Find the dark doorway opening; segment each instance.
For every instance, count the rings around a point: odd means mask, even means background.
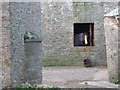
[[[74,23],[74,46],[94,46],[94,23]]]

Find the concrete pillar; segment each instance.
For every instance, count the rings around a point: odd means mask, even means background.
[[[2,17],[1,15],[2,19],[2,25],[1,23],[2,27],[1,29],[2,33],[2,37],[1,35],[2,39],[1,37],[2,41],[1,40],[2,44],[2,48],[1,46],[2,50],[2,51],[1,55],[2,53],[1,61],[1,65],[2,63],[1,67],[1,71],[0,72],[2,72],[2,78],[1,76],[2,81],[1,85],[2,84],[0,88],[6,87],[7,86],[11,86],[11,76],[10,78],[11,70],[11,62],[10,57],[11,59],[10,48],[10,21],[9,14],[10,16],[9,7],[9,2],[2,2],[2,8],[1,6],[2,13]]]
[[[41,56],[41,40],[31,40],[33,41],[29,41],[25,42],[25,54],[27,58],[26,57],[25,66],[26,69],[25,70],[24,76],[25,74],[25,81],[26,81],[31,84],[41,84],[42,80],[42,72],[41,71],[42,67],[40,63],[42,62],[40,62]]]
[[[0,36],[3,38],[0,38],[0,52],[3,52],[1,53],[0,54],[0,89],[1,89],[8,86],[14,86],[17,84],[25,83],[28,82],[32,84],[41,84],[42,78],[42,68],[40,60],[40,56],[41,48],[40,44],[36,45],[33,44],[35,43],[30,44],[30,46],[25,44],[24,39],[24,35],[26,31],[29,31],[35,33],[40,37],[41,33],[40,31],[41,23],[41,16],[40,11],[41,13],[40,7],[40,3],[38,2],[0,2],[0,18],[1,24],[0,28],[1,28],[0,32]],[[24,50],[31,50],[32,55],[36,57],[37,58],[34,58],[30,59],[28,55],[30,55],[30,52]],[[25,66],[28,64],[30,64],[30,66]],[[35,46],[37,48],[32,48]],[[34,81],[36,82],[31,82]],[[36,49],[36,53],[35,51]],[[40,51],[37,51],[38,50]]]
[[[0,90],[2,89],[2,53],[0,53]],[[0,0],[0,29],[2,29],[2,2]],[[0,38],[0,52],[2,52],[2,38]],[[2,30],[0,30],[0,37],[2,37]]]
[[[36,43],[24,43],[24,35],[26,31],[27,31],[35,33],[40,37],[40,33],[41,21],[41,16],[40,11],[41,13],[40,7],[40,3],[38,2],[10,2],[10,13],[11,35],[11,57],[11,69],[12,85],[23,83],[28,83],[26,82],[33,84],[40,84],[42,80],[42,68],[40,62],[40,55],[41,50],[38,50],[41,48],[39,44],[37,45],[33,45]]]
[[[120,61],[119,57],[120,55],[120,49],[119,51],[120,46],[119,48],[120,41],[118,36],[119,36],[118,34],[120,33],[119,28],[119,23],[117,23],[117,21],[114,16],[106,16],[104,20],[104,26],[105,30],[106,42],[107,56],[107,64],[109,72],[109,80],[112,82],[116,83],[120,81],[119,74],[120,76],[120,68],[118,66],[120,65],[118,65]]]

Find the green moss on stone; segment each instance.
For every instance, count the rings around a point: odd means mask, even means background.
[[[111,82],[116,84],[120,84],[120,77],[117,79],[112,79]]]
[[[44,67],[53,66],[80,66],[82,63],[82,59],[79,53],[76,52],[74,56],[70,57],[71,56],[64,56],[66,55],[62,56],[49,56],[45,58],[42,59],[42,63]]]
[[[74,3],[73,5],[74,13],[74,17],[78,18],[79,20],[80,16],[83,16],[83,14],[87,16],[87,15],[94,14],[92,13],[87,13],[87,12],[91,12],[92,7],[93,9],[92,3],[84,2],[80,3]],[[82,12],[83,10],[86,12]],[[82,11],[81,11],[81,10],[82,10]]]

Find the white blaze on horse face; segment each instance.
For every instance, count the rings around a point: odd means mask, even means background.
[[[85,35],[85,44],[88,44],[87,37],[87,35]]]
[[[115,18],[117,21],[117,23],[120,23],[120,19],[119,21],[120,17],[120,16],[116,16]]]

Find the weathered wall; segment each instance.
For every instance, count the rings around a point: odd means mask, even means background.
[[[120,82],[119,73],[120,75],[119,61],[120,63],[119,56],[120,55],[119,52],[120,52],[119,47],[119,42],[120,44],[119,38],[118,36],[120,32],[119,29],[117,22],[117,21],[114,16],[112,17],[105,17],[104,23],[105,29],[106,43],[107,58],[107,62],[109,73],[110,82],[111,81],[117,83],[118,81],[118,77]]]
[[[1,52],[0,59],[1,63],[0,68],[1,66],[0,73],[1,73],[0,76],[2,81],[0,81],[0,89],[6,86],[14,85],[19,83],[23,83],[30,82],[35,84],[38,83],[40,84],[42,80],[42,67],[40,63],[40,55],[39,57],[39,61],[38,59],[36,60],[31,59],[31,62],[30,62],[29,63],[27,58],[25,55],[24,38],[25,31],[30,31],[35,33],[39,36],[41,36],[40,30],[41,26],[41,14],[40,3],[36,2],[37,3],[30,2],[32,3],[18,2],[5,2],[0,6],[3,8],[0,8],[2,12],[1,18],[0,18],[2,21],[2,25],[0,34],[2,38],[0,38],[2,43],[1,45],[0,43],[0,49],[2,53]],[[26,78],[26,76],[32,77],[30,78]],[[34,74],[30,74],[31,71]],[[28,64],[31,63],[32,62],[34,64]],[[28,67],[33,67],[28,69]],[[35,72],[37,76],[34,75]],[[26,69],[28,73],[26,73]],[[40,46],[39,50],[41,48]],[[39,52],[41,52],[40,50]],[[30,61],[30,59],[29,60]]]
[[[74,23],[94,23],[94,20],[95,16],[94,18],[95,11],[95,7],[94,3],[90,2],[92,3],[84,2],[80,2],[82,3],[73,3],[73,8],[74,12],[73,10],[74,14]],[[93,53],[94,47],[93,46],[83,47],[85,46],[81,47],[75,47],[73,48],[78,50],[80,55],[81,55],[82,59],[84,58],[88,58],[92,60],[93,60],[94,56],[94,51]]]
[[[2,37],[2,2],[0,2],[0,37]],[[0,53],[0,79],[1,77],[0,82],[0,87],[3,87],[2,86],[2,53]],[[0,38],[0,52],[2,52],[2,38]],[[2,88],[0,88],[0,89],[1,89]]]
[[[42,31],[43,43],[42,47],[43,51],[43,64],[46,65],[55,65],[78,64],[79,66],[80,60],[79,62],[80,58],[79,53],[74,50],[73,47],[73,10],[72,3],[66,2],[67,3],[63,2],[54,2],[49,3],[43,3],[41,4],[42,14],[42,29],[41,27]],[[78,62],[75,62],[76,61]]]
[[[120,76],[120,23],[119,21],[118,33],[118,68],[119,72],[118,70],[118,76]],[[120,1],[118,4],[118,8],[120,8]],[[120,77],[118,77],[119,81],[120,83]],[[120,14],[120,11],[119,12]]]
[[[41,13],[40,7],[40,3],[36,2],[35,3],[31,2],[10,2],[10,22],[11,28],[10,26],[11,34],[11,52],[12,58],[11,56],[12,65],[11,63],[12,70],[11,75],[13,83],[13,84],[20,83],[24,83],[28,82],[32,84],[40,84],[42,79],[42,68],[40,62],[40,57],[39,60],[34,58],[36,58],[36,57],[31,54],[29,53],[32,53],[24,50],[28,50],[26,44],[24,44],[24,35],[26,31],[29,31],[35,33],[39,36],[40,36],[41,32],[40,34],[41,20],[41,16],[40,11]],[[29,48],[29,50],[32,50],[34,48],[34,44],[33,47]],[[29,56],[30,54],[32,58],[25,56],[29,54]],[[33,74],[36,73],[36,75]],[[40,50],[39,52],[41,52]],[[31,63],[32,61],[32,65]]]
[[[2,63],[2,69],[1,67],[2,71],[2,87],[1,88],[6,86],[11,85],[10,70],[11,72],[11,62],[10,57],[11,59],[10,50],[10,19],[9,14],[10,16],[9,9],[9,3],[8,2],[4,3],[6,2],[2,3],[2,61],[1,59]]]
[[[80,53],[83,57],[89,57],[98,65],[106,65],[106,54],[105,39],[104,23],[104,14],[105,14],[111,10],[115,9],[116,7],[117,9],[117,3],[112,3],[114,2],[110,3],[107,2],[103,3],[88,2],[84,2],[82,3],[74,3],[74,10],[75,10],[74,12],[75,18],[74,22],[77,23],[94,23],[94,46],[90,48],[92,49],[89,50],[89,48],[91,47],[78,47],[80,48],[78,48],[81,52],[83,48],[86,50],[87,50],[89,51],[85,51],[84,53],[84,51]]]
[[[97,60],[102,60],[104,59],[100,59],[100,54],[98,57],[97,54],[102,52],[100,51],[95,50],[101,48],[101,46],[98,47],[98,46],[101,42],[100,40],[99,42],[99,37],[101,37],[101,35],[99,34],[104,33],[104,31],[100,33],[99,33],[97,29],[101,28],[101,24],[96,24],[99,23],[103,23],[102,21],[100,22],[97,20],[102,20],[102,17],[100,16],[103,16],[103,9],[101,5],[103,4],[99,3],[95,3],[93,2],[87,3],[89,2],[85,2],[81,3],[74,3],[74,23],[94,23],[94,46],[88,47],[77,47],[78,51],[79,50],[82,57],[85,58],[87,57],[93,60],[95,61],[93,62],[97,62]],[[99,8],[99,12],[96,13],[96,10],[97,12]],[[102,44],[104,44],[103,42]],[[100,26],[97,26],[98,25]],[[104,43],[104,40],[103,41]]]
[[[25,8],[25,6],[24,8],[25,3],[16,3],[10,2],[10,22],[11,38],[11,64],[12,62],[11,67],[13,68],[11,68],[12,84],[13,86],[16,83],[20,83],[24,82],[23,79],[24,81],[24,76],[23,72],[25,68],[24,65],[25,54],[24,49],[24,41],[25,25],[25,11],[24,13]]]
[[[117,7],[117,3],[96,3],[92,2],[70,3],[68,2],[64,3],[58,2],[60,3],[55,3],[51,2],[53,3],[43,3],[42,6],[42,27],[43,45],[43,64],[48,65],[50,64],[55,65],[81,65],[82,63],[82,59],[87,57],[88,58],[92,59],[95,62],[100,65],[106,65],[106,52],[105,41],[104,22],[104,14],[105,14],[111,10],[112,10]],[[94,42],[95,46],[91,47],[74,47],[73,44],[73,23],[94,23]]]
[[[0,62],[1,72],[3,81],[4,82],[0,81],[3,86],[7,86],[11,84],[10,75],[14,75],[14,81],[22,82],[24,81],[22,77],[25,73],[24,74],[25,65],[24,61],[26,57],[25,58],[24,45],[24,40],[23,38],[25,31],[30,31],[35,32],[41,38],[40,27],[42,31],[43,43],[43,59],[47,65],[78,65],[82,64],[81,60],[85,57],[89,57],[91,58],[99,64],[104,65],[106,65],[106,63],[105,40],[103,24],[103,20],[104,16],[102,16],[117,7],[117,3],[80,3],[76,6],[75,4],[67,2],[65,3],[43,3],[41,4],[42,8],[41,14],[40,11],[40,3],[17,3],[13,2],[15,3],[10,3],[10,9],[9,7],[9,3],[4,3],[1,5],[2,9],[0,7],[0,11],[2,10],[2,22],[2,32],[0,32],[1,37],[0,40],[2,42],[0,45],[0,50],[2,50],[2,52],[0,56],[0,58],[1,64]],[[95,23],[95,41],[95,46],[93,47],[73,47],[73,23],[77,23],[76,22],[84,23],[88,22],[89,23]],[[12,67],[12,73],[10,72],[11,68]],[[42,17],[41,15],[42,12]],[[41,24],[42,21],[42,26]]]

